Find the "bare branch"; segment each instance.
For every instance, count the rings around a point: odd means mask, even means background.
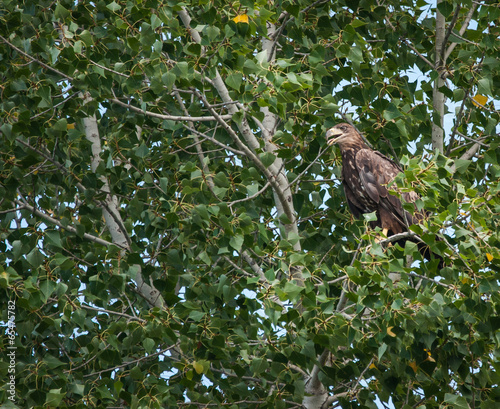
[[[194,134],[200,136],[205,139],[215,144],[220,147],[240,156],[245,156],[245,152],[241,150],[236,149],[230,146],[226,145],[212,137],[209,136],[195,129],[184,124],[183,126],[188,130]]]
[[[167,115],[143,110],[132,105],[123,102],[115,98],[110,99],[110,101],[116,104],[141,114],[152,117],[164,120],[181,121],[197,122],[210,121],[215,121],[215,116],[206,116],[198,117],[175,115]],[[225,120],[231,119],[232,115],[229,114],[219,115]]]
[[[0,40],[16,51],[23,56],[31,61],[36,63],[45,68],[55,73],[68,80],[73,80],[73,78],[62,72],[54,68],[35,58],[20,49],[8,41],[7,39],[0,35]]]
[[[418,278],[432,282],[436,284],[452,290],[454,291],[463,297],[464,296],[466,296],[453,285],[444,283],[424,275],[421,275],[414,272],[410,272],[409,275],[414,276]]]
[[[460,159],[465,160],[469,160],[473,158],[478,151],[481,145],[480,143],[476,143],[466,151],[460,158]]]
[[[122,73],[119,72],[107,67],[97,63],[91,60],[89,60],[89,62],[97,67],[109,72],[113,73],[113,74],[127,78],[130,78],[130,76],[126,74]]]
[[[105,309],[92,307],[88,305],[82,304],[80,304],[80,307],[88,310],[95,311],[101,313],[105,313],[111,315],[115,315],[126,318],[131,321],[138,321],[142,323],[146,323],[148,321],[147,320],[116,311],[109,310]]]
[[[484,143],[482,142],[488,138],[488,136],[484,136],[480,138],[475,139],[465,135],[465,134],[462,133],[457,131],[456,133],[461,137],[473,143],[479,144],[480,145],[486,148],[490,148],[490,145]]]
[[[254,194],[245,198],[240,199],[232,201],[233,202],[227,202],[228,206],[232,206],[235,204],[240,203],[251,200],[259,196],[270,186],[270,182],[268,180],[264,186],[264,187]]]
[[[192,29],[190,24],[191,20],[191,18],[185,8],[186,7],[182,7],[180,11],[178,11],[178,14],[182,21],[184,25],[193,39],[196,43],[201,44],[201,37],[198,31]],[[205,48],[203,45],[201,56],[205,55]]]
[[[463,36],[469,25],[472,19],[473,15],[477,8],[479,4],[474,2],[469,12],[465,18],[463,23],[458,33],[461,36]],[[458,43],[451,43],[449,47],[446,50],[444,54],[443,60],[446,61],[451,54]]]
[[[458,19],[459,13],[461,9],[461,5],[459,3],[456,7],[454,14],[446,32],[444,38],[443,43],[445,44],[447,43],[449,38]],[[444,54],[443,57],[444,59]]]
[[[290,183],[290,187],[292,186],[299,181],[302,176],[303,175],[314,165],[323,153],[324,153],[325,149],[320,149],[315,159]],[[299,186],[297,185],[295,193],[297,193]]]
[[[76,228],[72,226],[68,225],[64,225],[56,218],[52,217],[45,213],[38,210],[24,201],[23,201],[17,199],[13,201],[20,206],[16,211],[24,209],[28,210],[33,214],[54,225],[62,229],[78,235],[79,234]],[[108,247],[114,245],[120,248],[125,249],[125,247],[117,243],[112,243],[95,236],[93,236],[85,232],[82,237],[87,240],[92,242],[98,244]]]
[[[289,205],[281,186],[277,183],[275,175],[272,174],[268,167],[266,167],[253,151],[243,144],[239,137],[227,122],[220,116],[217,113],[210,105],[204,96],[196,90],[195,92],[197,95],[204,104],[214,116],[222,127],[223,127],[239,149],[244,152],[245,156],[252,160],[265,176],[272,186],[280,201],[284,208],[285,213],[289,220],[294,221],[295,219],[295,214]]]
[[[427,64],[430,68],[435,69],[435,65],[427,58],[423,55],[410,43],[408,39],[404,38],[400,38],[403,42],[405,44],[423,61]],[[388,21],[388,20],[389,19],[385,20]]]

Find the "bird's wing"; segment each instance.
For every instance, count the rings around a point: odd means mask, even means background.
[[[413,218],[404,210],[399,196],[392,195],[388,192],[387,185],[403,170],[394,162],[380,153],[369,149],[362,149],[356,153],[356,164],[361,182],[368,196],[386,211],[396,218],[401,227],[414,222]],[[404,201],[413,202],[419,197],[413,191],[409,194],[405,194]]]
[[[363,214],[367,212],[367,211],[362,204],[358,199],[358,198],[353,191],[349,186],[349,185],[344,183],[343,185],[344,191],[347,201],[349,208],[354,217],[359,219],[362,215]]]

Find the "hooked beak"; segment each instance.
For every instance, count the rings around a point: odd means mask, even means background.
[[[332,128],[328,130],[326,134],[327,145],[331,145],[336,143],[339,140],[343,133],[338,129],[334,128]]]

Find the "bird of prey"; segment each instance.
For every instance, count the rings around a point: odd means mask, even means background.
[[[403,208],[402,201],[413,204],[419,197],[414,191],[402,192],[399,196],[390,194],[387,187],[402,170],[396,163],[379,152],[372,149],[367,145],[354,127],[346,123],[336,125],[326,132],[327,145],[337,144],[340,149],[342,160],[342,168],[341,172],[344,190],[348,205],[351,212],[358,219],[364,214],[376,212],[376,220],[370,222],[371,228],[380,227],[384,234],[388,237],[401,233],[408,232],[408,226],[423,221],[427,216],[426,211],[416,211],[411,214]],[[431,252],[425,244],[420,242],[418,246],[421,253],[426,259],[430,259]],[[404,246],[405,239],[397,241]]]

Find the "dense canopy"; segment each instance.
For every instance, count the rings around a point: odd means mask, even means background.
[[[73,408],[305,408],[490,409],[498,406],[500,355],[500,196],[499,112],[500,90],[499,27],[500,9],[494,1],[418,0],[232,0],[0,0],[0,268],[1,340],[0,379],[9,380],[0,387],[0,407]],[[430,213],[426,222],[408,228],[443,257],[446,267],[438,272],[423,260],[414,241],[385,247],[369,227],[370,217],[353,218],[341,186],[341,159],[325,141],[326,130],[341,122],[352,122],[385,157],[398,158],[404,170],[391,183],[395,190],[419,194],[413,205]],[[415,215],[412,204],[402,206]]]

